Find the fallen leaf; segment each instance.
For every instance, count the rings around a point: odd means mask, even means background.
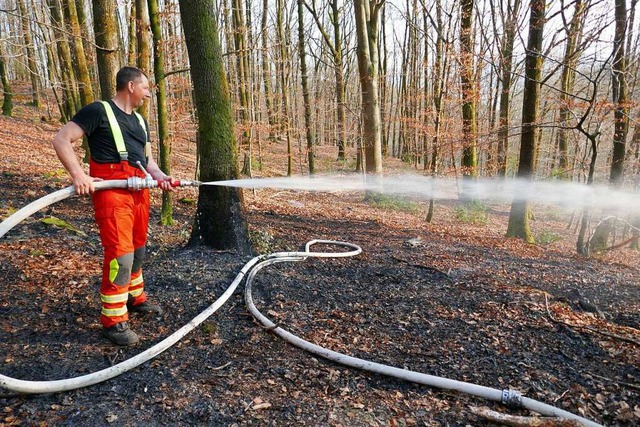
[[[272,404],[268,402],[264,402],[253,406],[253,409],[258,410],[270,408],[272,405]]]

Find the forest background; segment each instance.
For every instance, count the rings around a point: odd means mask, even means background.
[[[383,159],[398,158],[423,175],[460,178],[497,177],[568,181],[590,184],[603,183],[630,190],[637,189],[640,158],[640,130],[637,126],[638,34],[635,16],[637,3],[590,1],[555,2],[410,0],[390,2],[372,0],[348,2],[226,0],[182,3],[184,11],[196,5],[214,16],[224,75],[232,102],[237,154],[244,175],[261,175],[264,141],[286,142],[288,156],[281,175],[308,174],[348,169],[378,174],[383,172]],[[43,98],[58,108],[47,110],[46,119],[66,121],[82,106],[97,98],[109,99],[114,91],[113,74],[122,64],[136,65],[149,73],[155,89],[154,102],[142,112],[150,117],[159,146],[160,165],[170,173],[172,144],[177,139],[195,141],[196,123],[191,76],[209,73],[190,64],[178,1],[148,1],[19,0],[5,2],[1,16],[3,113],[11,115],[12,81],[31,81],[32,103],[39,106]],[[637,219],[628,211],[615,220],[609,211],[586,209],[574,219],[580,226],[576,250],[583,254],[615,244],[616,238],[637,242]],[[514,202],[506,234],[534,242],[528,223],[531,214],[527,203]],[[339,162],[315,166],[315,148],[334,145]],[[170,222],[170,202],[166,200],[162,218]],[[426,216],[429,222],[434,216],[433,202]]]

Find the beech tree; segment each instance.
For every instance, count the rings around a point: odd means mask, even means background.
[[[365,157],[365,169],[367,173],[378,174],[382,173],[381,128],[381,115],[378,88],[378,68],[379,64],[378,39],[379,12],[385,0],[355,0],[354,5],[357,39],[357,53],[362,102],[362,135]]]
[[[225,72],[212,0],[179,0],[180,11],[191,68],[190,72],[194,90],[194,97],[198,124],[197,139],[199,163],[200,167],[199,176],[204,181],[214,181],[234,179],[238,178],[237,153],[230,99]],[[202,186],[200,192],[195,219],[189,244],[202,244],[220,249],[236,249],[243,253],[250,253],[250,247],[241,190],[235,188],[219,186]]]
[[[121,66],[119,58],[119,48],[117,16],[116,12],[117,4],[115,0],[95,0],[93,3],[93,19],[95,39],[97,54],[97,60],[101,99],[106,100],[114,96],[116,89],[116,75]]]
[[[536,147],[538,128],[538,108],[540,100],[540,86],[542,66],[542,48],[546,5],[545,0],[531,0],[530,5],[529,31],[525,67],[525,81],[522,108],[522,129],[520,145],[520,156],[517,177],[524,182],[532,180],[535,168]],[[534,239],[529,226],[530,209],[526,194],[516,194],[512,203],[507,232],[507,237],[517,237],[533,244]]]
[[[150,27],[153,35],[154,57],[153,65],[156,90],[157,108],[158,137],[159,153],[159,166],[165,174],[171,175],[171,164],[170,160],[171,150],[171,146],[170,137],[168,129],[168,121],[166,87],[166,83],[164,67],[164,54],[162,44],[162,37],[160,25],[160,15],[157,0],[148,0],[148,8],[150,19]],[[169,225],[173,224],[173,218],[172,197],[171,192],[162,191],[162,206],[160,216],[160,222],[164,225]]]

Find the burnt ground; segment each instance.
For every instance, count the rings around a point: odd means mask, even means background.
[[[477,238],[473,229],[419,226],[405,214],[372,209],[357,195],[263,192],[261,197],[247,193],[248,216],[256,246],[263,252],[301,249],[306,241],[317,237],[361,244],[365,252],[355,258],[310,260],[267,267],[255,278],[254,298],[258,307],[285,328],[313,342],[347,354],[422,372],[499,388],[511,387],[531,397],[609,425],[637,425],[640,419],[639,305],[637,265],[581,257],[496,237]],[[469,411],[475,405],[513,414],[529,414],[463,394],[422,386],[342,367],[302,352],[257,325],[245,308],[242,289],[238,289],[225,306],[179,343],[146,364],[106,382],[71,392],[30,396],[0,390],[0,425],[286,425],[350,426],[403,425],[490,425]],[[22,379],[49,380],[78,376],[107,367],[135,355],[169,335],[212,303],[226,288],[249,257],[209,249],[185,247],[194,206],[176,201],[175,227],[160,228],[153,217],[145,276],[149,293],[167,309],[161,318],[133,318],[132,325],[143,339],[136,348],[116,349],[99,336],[97,288],[101,254],[89,199],[73,197],[36,213],[0,240],[0,374]],[[64,179],[13,173],[3,174],[1,207],[4,215],[66,184]],[[40,219],[49,216],[60,218],[77,227],[75,231],[43,224]],[[619,338],[578,327],[588,326]]]
[[[361,194],[295,192],[264,190],[246,192],[247,218],[258,253],[299,249],[312,238],[350,241],[363,247],[363,255],[345,259],[316,259],[267,267],[257,276],[253,289],[256,306],[281,326],[317,344],[374,361],[500,389],[511,387],[530,397],[612,426],[640,425],[640,280],[639,253],[624,247],[588,258],[575,255],[575,218],[567,228],[572,213],[535,205],[534,233],[556,237],[536,246],[504,238],[508,206],[492,206],[486,224],[474,225],[457,220],[453,203],[437,203],[434,223],[424,222],[425,202],[417,201],[418,210],[366,202]],[[346,368],[306,354],[258,326],[246,310],[241,287],[221,309],[164,354],[116,378],[84,389],[61,393],[25,396],[0,388],[0,425],[124,425],[285,425],[344,426],[491,425],[469,410],[482,405],[508,414],[533,415],[463,394],[422,386]],[[145,277],[151,298],[161,303],[167,312],[160,318],[133,318],[132,325],[143,340],[136,348],[117,349],[100,337],[98,287],[101,250],[89,198],[69,198],[35,214],[0,239],[0,374],[26,380],[51,380],[79,376],[102,369],[141,353],[185,324],[220,296],[249,257],[205,248],[186,248],[197,190],[181,189],[175,194],[175,226],[157,226],[159,196],[155,196]],[[18,208],[70,183],[48,144],[59,125],[40,121],[37,114],[18,104],[13,120],[0,115],[0,136],[6,141],[0,161],[0,218],[6,218]],[[193,145],[174,146],[176,176],[190,178],[195,163]],[[263,154],[281,153],[264,165],[285,165],[286,147],[265,143]],[[334,153],[318,149],[318,162],[335,168]],[[73,230],[42,223],[47,217],[56,217],[77,228]],[[386,170],[399,166],[387,158]],[[269,176],[282,175],[272,166]]]

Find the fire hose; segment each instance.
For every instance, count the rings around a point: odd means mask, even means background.
[[[315,355],[346,366],[434,387],[459,391],[486,399],[500,402],[508,406],[525,408],[543,415],[571,419],[592,427],[601,425],[569,412],[523,396],[515,390],[499,390],[488,387],[431,375],[369,361],[333,351],[304,340],[273,323],[256,308],[252,298],[252,283],[256,275],[262,268],[275,263],[303,261],[310,257],[321,258],[350,257],[360,254],[362,250],[359,246],[351,243],[327,240],[313,240],[308,242],[303,252],[277,252],[255,257],[246,263],[223,294],[203,311],[186,324],[161,341],[135,356],[110,367],[95,372],[72,378],[47,381],[34,381],[17,379],[0,374],[0,387],[19,393],[28,394],[51,393],[73,390],[97,384],[118,376],[152,359],[172,346],[216,312],[231,296],[246,276],[245,295],[245,302],[252,315],[269,330],[291,344]],[[22,221],[43,208],[75,194],[75,186],[70,186],[47,195],[27,205],[0,223],[0,238]],[[148,178],[139,178],[135,177],[124,180],[96,181],[93,186],[97,190],[117,188],[128,188],[132,190],[158,187],[159,182]],[[348,248],[348,251],[334,252],[312,252],[311,247],[316,244],[325,244]],[[203,184],[198,181],[176,181],[173,186],[199,186]]]

